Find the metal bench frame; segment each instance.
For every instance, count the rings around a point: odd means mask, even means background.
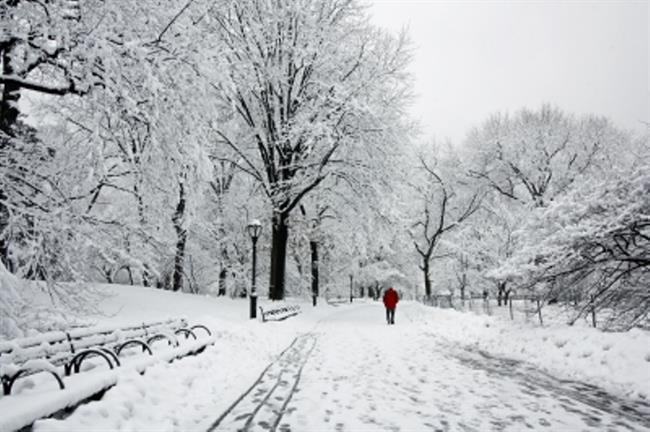
[[[48,372],[55,378],[61,389],[66,388],[61,374],[45,367],[24,367],[29,360],[43,359],[50,362],[54,367],[63,367],[64,376],[80,372],[83,361],[92,357],[102,357],[111,369],[121,366],[119,358],[124,349],[131,346],[140,346],[143,352],[153,355],[151,344],[158,340],[167,340],[169,346],[179,346],[179,341],[170,335],[183,335],[187,340],[191,337],[196,340],[197,336],[194,330],[201,329],[211,337],[211,332],[206,326],[198,324],[188,328],[187,323],[184,319],[170,319],[165,321],[146,323],[126,327],[104,328],[90,328],[74,329],[69,332],[51,332],[36,338],[29,338],[15,339],[4,345],[0,342],[0,361],[3,356],[11,355],[14,350],[13,346],[18,345],[21,350],[35,350],[27,354],[19,362],[17,371],[0,375],[0,379],[4,395],[10,395],[14,384],[18,379],[42,372]],[[121,341],[116,332],[132,333],[126,340]],[[43,356],[38,350],[46,343],[48,348],[54,348],[51,353],[48,349]],[[98,337],[103,338],[95,343],[88,341]]]

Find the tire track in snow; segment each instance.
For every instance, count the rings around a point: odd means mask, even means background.
[[[275,431],[280,425],[282,418],[293,395],[297,390],[304,366],[316,346],[317,338],[314,333],[307,333],[297,337],[280,355],[277,359],[269,364],[248,390],[244,393],[208,428],[208,432],[220,430],[237,431],[262,430]]]

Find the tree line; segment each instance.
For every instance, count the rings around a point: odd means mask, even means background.
[[[529,293],[573,305],[577,316],[594,307],[608,310],[613,324],[631,326],[646,319],[650,303],[648,289],[648,138],[623,132],[604,117],[572,115],[552,106],[495,114],[470,131],[461,143],[422,142],[406,112],[412,99],[407,33],[391,34],[370,24],[366,9],[355,0],[229,0],[49,1],[11,0],[0,3],[0,89],[0,262],[20,278],[49,281],[107,281],[203,293],[244,295],[249,287],[250,243],[243,228],[250,219],[263,220],[261,273],[268,279],[268,298],[278,300],[292,294],[337,295],[397,283],[413,296],[452,291],[462,297],[486,290],[505,302],[511,293]]]
[[[364,9],[355,1],[212,1],[42,2],[24,1],[2,2],[2,67],[1,134],[2,179],[0,185],[0,259],[10,271],[27,279],[59,280],[100,279],[192,291],[217,286],[219,291],[245,291],[249,244],[243,229],[246,221],[255,217],[267,221],[264,232],[269,238],[269,297],[276,300],[285,297],[286,262],[293,259],[298,278],[310,278],[307,270],[319,256],[316,249],[336,241],[327,237],[328,225],[340,225],[362,202],[379,214],[379,193],[386,185],[376,178],[388,162],[383,158],[397,150],[406,122],[403,110],[410,97],[405,70],[409,57],[405,35],[391,35],[369,24]],[[38,107],[25,115],[22,100],[29,92]],[[326,251],[319,259],[332,258]]]
[[[446,150],[438,150],[428,159],[419,159],[422,179],[430,178],[426,188],[416,188],[421,199],[420,217],[410,228],[414,246],[420,256],[426,296],[430,295],[429,267],[437,263],[438,290],[461,297],[488,294],[504,307],[512,294],[567,306],[571,323],[595,310],[601,311],[606,328],[629,328],[636,325],[647,325],[650,297],[648,286],[650,255],[650,194],[649,170],[650,154],[648,134],[636,135],[619,130],[607,118],[591,115],[578,116],[569,114],[547,104],[536,110],[523,109],[513,114],[496,114],[470,131],[460,146]]]

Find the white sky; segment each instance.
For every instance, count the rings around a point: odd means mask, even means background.
[[[522,107],[537,108],[547,101],[569,113],[592,113],[607,116],[624,129],[643,130],[642,122],[650,122],[650,1],[527,1],[500,1],[368,0],[374,23],[395,32],[407,26],[413,43],[414,56],[411,68],[415,80],[414,89],[417,97],[412,112],[421,121],[424,133],[458,142],[471,127],[480,123],[495,111],[514,111]]]

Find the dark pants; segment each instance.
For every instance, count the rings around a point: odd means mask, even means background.
[[[386,315],[387,323],[390,324],[394,324],[395,310],[395,308],[386,308]]]

